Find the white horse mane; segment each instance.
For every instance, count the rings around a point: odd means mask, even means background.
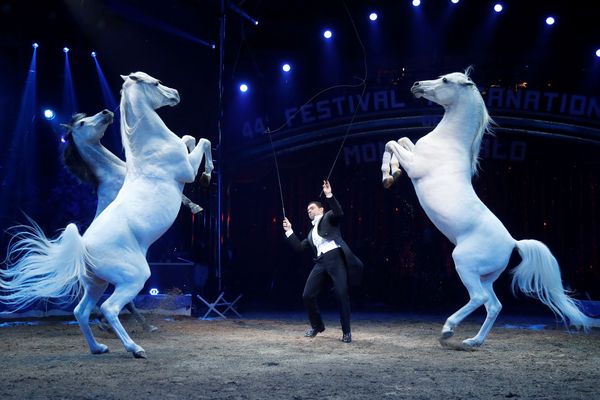
[[[471,85],[478,104],[481,106],[481,120],[475,136],[474,136],[471,148],[471,175],[474,176],[478,175],[479,167],[479,157],[482,140],[485,134],[493,134],[493,127],[495,123],[489,115],[484,101],[477,87],[470,77],[473,67],[470,66],[465,69],[464,74],[456,73],[459,77],[461,74],[465,81],[459,83]]]
[[[160,84],[160,81],[143,72],[139,71],[131,73],[128,75],[121,75],[121,78],[125,81],[121,90],[120,111],[121,109],[121,131],[122,145],[126,153],[131,152],[131,144],[128,138],[135,129],[136,127],[145,116],[140,116],[140,118],[134,125],[130,125],[127,120],[127,116],[125,112],[122,111],[126,109],[128,100],[124,94],[125,88],[132,84],[139,82],[143,82],[152,85],[156,85]]]

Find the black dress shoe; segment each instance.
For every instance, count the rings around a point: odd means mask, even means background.
[[[350,343],[352,340],[352,336],[350,332],[346,333],[345,332],[340,340],[345,343]]]
[[[304,336],[306,337],[313,338],[319,333],[323,332],[326,329],[323,327],[319,328],[310,328],[305,331]]]

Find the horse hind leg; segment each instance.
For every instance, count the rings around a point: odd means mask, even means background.
[[[448,339],[453,336],[455,328],[470,314],[482,305],[488,302],[488,295],[486,291],[483,287],[478,273],[476,273],[474,268],[468,268],[458,263],[456,269],[461,280],[467,289],[469,294],[470,299],[468,303],[449,317],[446,321],[442,329],[440,340],[442,344]]]
[[[463,341],[463,344],[470,347],[476,347],[481,346],[484,342],[499,314],[502,308],[502,306],[493,289],[493,283],[499,274],[491,279],[487,279],[483,281],[483,287],[488,296],[488,301],[484,304],[487,312],[486,318],[477,335],[472,338],[467,339]]]
[[[138,323],[142,325],[146,331],[151,332],[158,330],[159,329],[155,326],[148,323],[145,318],[137,309],[133,301],[126,304],[125,308],[131,313]]]
[[[84,282],[84,295],[74,310],[74,314],[79,324],[81,330],[86,340],[92,354],[101,354],[106,353],[109,351],[107,346],[97,342],[89,325],[89,318],[90,314],[95,307],[97,302],[104,292],[107,286],[107,282],[93,281]]]
[[[121,341],[126,350],[132,353],[135,358],[146,358],[145,352],[143,348],[135,343],[130,337],[122,325],[118,317],[121,310],[125,305],[132,301],[142,288],[145,280],[139,282],[129,283],[125,284],[121,283],[115,285],[115,289],[112,295],[102,304],[101,308],[102,312],[111,326],[113,331]]]

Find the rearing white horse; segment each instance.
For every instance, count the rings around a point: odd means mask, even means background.
[[[556,260],[544,244],[535,240],[515,240],[497,217],[483,204],[474,191],[471,180],[478,168],[478,156],[482,139],[492,122],[479,91],[468,75],[470,68],[464,73],[451,73],[434,80],[415,82],[410,91],[418,98],[423,97],[444,107],[445,113],[440,123],[429,133],[414,144],[406,137],[386,143],[382,161],[383,185],[389,188],[400,174],[398,162],[412,181],[421,206],[434,224],[455,246],[452,255],[456,269],[471,298],[468,303],[448,318],[443,326],[441,340],[446,340],[452,336],[455,328],[471,313],[483,304],[486,308],[487,316],[477,335],[462,342],[468,346],[479,346],[483,344],[501,309],[501,305],[493,290],[493,283],[505,269],[515,247],[523,260],[513,271],[512,291],[517,287],[526,294],[539,299],[563,320],[568,320],[571,324],[585,329],[597,325],[598,321],[587,317],[579,310],[563,288],[560,271]]]
[[[145,356],[145,351],[130,338],[118,319],[119,311],[137,295],[150,275],[150,270],[145,257],[148,249],[173,223],[179,210],[184,183],[194,182],[201,160],[206,157],[205,168],[201,181],[209,181],[213,168],[209,141],[201,138],[194,148],[195,139],[190,136],[179,137],[168,129],[155,110],[166,105],[175,106],[179,101],[178,92],[161,84],[158,80],[142,72],[137,72],[123,77],[124,82],[121,94],[121,134],[127,162],[125,181],[115,200],[94,220],[83,236],[79,235],[77,227],[70,223],[57,239],[48,240],[37,226],[15,236],[17,240],[9,250],[8,260],[16,259],[7,270],[0,270],[0,286],[9,293],[0,296],[1,300],[21,308],[41,298],[59,298],[78,291],[82,285],[84,293],[74,312],[92,354],[106,353],[109,347],[96,341],[89,326],[89,315],[109,283],[114,284],[114,293],[101,305],[101,310],[125,348],[137,358]]]

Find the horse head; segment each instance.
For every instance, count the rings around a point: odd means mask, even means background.
[[[167,105],[174,106],[178,104],[180,99],[177,89],[167,87],[161,84],[159,80],[143,72],[135,72],[128,75],[121,75],[124,82],[122,90],[122,94],[131,93],[137,97],[146,99],[148,103],[153,109],[157,109]]]
[[[86,115],[81,113],[73,115],[71,122],[67,124],[60,124],[67,131],[63,141],[67,142],[63,152],[63,162],[70,172],[82,181],[91,183],[96,187],[98,184],[98,179],[88,164],[82,157],[81,152],[86,151],[84,147],[97,146],[104,134],[109,124],[113,123],[114,114],[110,111],[106,109],[90,117],[86,117]]]
[[[413,95],[418,98],[423,97],[435,103],[445,107],[457,102],[462,94],[466,91],[473,92],[473,90],[477,91],[475,84],[469,77],[467,73],[456,72],[444,75],[434,80],[416,81],[411,88]]]
[[[453,126],[444,125],[444,132],[460,132],[465,145],[470,147],[471,159],[471,175],[477,174],[479,161],[478,157],[483,136],[487,133],[491,133],[494,122],[490,117],[482,97],[476,86],[469,76],[472,68],[468,67],[464,73],[456,72],[444,75],[434,80],[416,81],[411,88],[413,95],[418,98],[422,97],[444,107],[446,114],[459,112],[463,115],[458,123],[454,122]]]
[[[94,143],[99,141],[103,137],[108,125],[112,123],[115,115],[110,111],[106,109],[88,118],[85,114],[74,114],[70,123],[60,125],[67,131],[67,141],[71,136],[78,145],[86,143]]]

